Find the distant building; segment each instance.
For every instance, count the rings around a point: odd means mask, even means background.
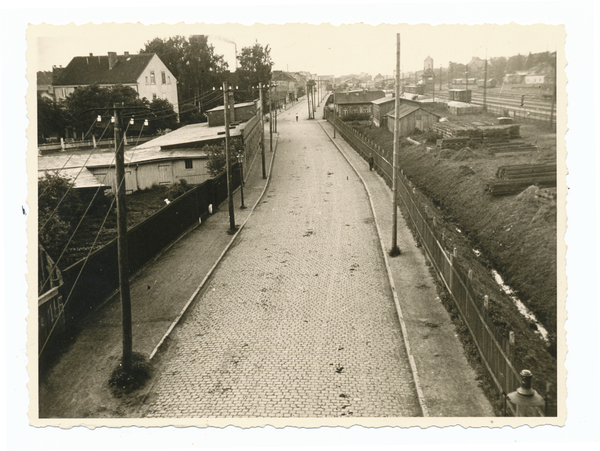
[[[338,92],[334,93],[333,98],[334,108],[338,116],[343,117],[350,114],[372,114],[372,101],[385,97],[385,92],[378,90],[376,91],[370,91]]]
[[[292,75],[283,71],[273,70],[271,81],[276,86],[274,90],[274,96],[277,103],[282,104],[297,100],[297,81]]]
[[[257,102],[248,102],[246,103],[233,104],[233,108],[230,108],[230,124],[245,122],[249,120],[256,115],[258,109],[257,106]],[[209,127],[224,126],[224,106],[218,106],[206,112]]]
[[[429,69],[433,70],[433,63],[434,65],[433,59],[429,56],[427,56],[424,61],[424,71],[426,71]]]
[[[114,52],[108,52],[108,55],[95,56],[91,53],[87,56],[74,57],[53,82],[55,100],[61,100],[65,99],[78,88],[96,84],[102,87],[111,87],[117,85],[131,86],[138,94],[139,98],[145,98],[151,101],[158,98],[168,100],[174,107],[175,112],[179,112],[177,93],[177,80],[157,55],[153,53],[143,54],[130,54],[126,52],[122,55],[118,55]]]
[[[373,124],[377,127],[381,127],[385,125],[386,117],[387,113],[394,109],[395,105],[395,98],[391,97],[384,97],[371,102],[373,106],[372,105]]]
[[[53,71],[38,71],[37,74],[37,94],[44,98],[54,100],[53,83]]]

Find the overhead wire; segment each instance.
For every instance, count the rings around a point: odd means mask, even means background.
[[[59,313],[58,317],[55,321],[42,347],[39,352],[38,357],[39,358],[43,352],[58,323],[58,319],[64,314],[66,306],[70,300],[74,289],[89,259],[89,258],[95,247],[100,234],[106,222],[114,204],[118,196],[115,196],[112,200],[107,212],[92,244],[88,252],[87,256],[83,259],[84,261],[80,270],[62,307]],[[123,177],[116,189],[117,193],[120,188],[122,183],[125,183],[125,177]],[[134,148],[128,167],[130,166],[136,149]],[[137,140],[139,142],[141,135],[141,130]],[[91,201],[88,207],[87,211],[91,205]],[[81,223],[85,214],[85,213],[80,222]],[[124,141],[122,139],[121,143]],[[52,272],[50,270],[50,275]]]
[[[104,174],[104,178],[101,182],[101,185],[98,187],[77,225],[60,255],[49,272],[49,276],[42,284],[41,288],[43,288],[50,279],[52,272],[57,268],[59,263],[70,245],[71,242],[77,232],[85,217],[91,207],[97,196],[100,190],[104,184],[108,176],[108,171]],[[110,169],[113,165],[114,160],[116,156],[114,154],[109,164],[108,169]],[[121,141],[121,145],[124,141],[125,134],[129,127],[129,122]],[[81,209],[81,205],[80,205],[75,214],[77,214]],[[70,189],[73,185],[68,188]],[[139,136],[138,141],[139,143]],[[110,207],[109,210],[110,213]]]

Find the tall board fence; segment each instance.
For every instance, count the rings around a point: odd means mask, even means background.
[[[475,293],[471,284],[470,272],[461,267],[456,258],[456,250],[449,251],[445,249],[442,229],[436,225],[436,219],[428,214],[427,207],[422,205],[412,184],[400,170],[397,182],[397,195],[401,200],[421,244],[442,282],[451,296],[462,319],[469,331],[484,365],[505,401],[506,395],[520,386],[520,376],[514,364],[514,344],[512,333],[508,339],[488,321],[487,306],[487,297],[482,298]],[[372,155],[375,163],[375,167],[384,178],[388,186],[392,186],[392,156],[390,152],[369,141],[357,131],[342,121],[333,112],[328,112],[325,118],[335,126],[337,132],[365,159]],[[513,414],[517,412],[509,402],[508,406]],[[542,415],[542,411],[538,409],[533,414]]]
[[[93,313],[119,287],[117,238],[61,272],[62,284],[41,296],[38,302],[38,331],[40,362],[40,371],[42,371],[47,358],[64,345],[65,333],[74,328],[85,318]],[[209,215],[209,204],[215,208],[227,199],[227,179],[225,173],[206,181],[182,195],[127,232],[129,273],[133,275],[154,258],[165,248]],[[240,186],[240,175],[239,166],[236,162],[232,167],[232,191]]]

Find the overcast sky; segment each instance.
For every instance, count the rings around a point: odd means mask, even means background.
[[[434,59],[434,68],[447,67],[449,61],[467,63],[473,55],[481,58],[552,51],[563,46],[561,27],[549,25],[400,25],[381,25],[351,24],[345,25],[275,24],[271,25],[211,24],[144,25],[140,24],[64,25],[57,26],[33,25],[31,29],[37,37],[32,43],[38,58],[37,70],[51,70],[53,65],[66,66],[73,56],[106,55],[108,51],[138,53],[145,43],[155,37],[165,38],[177,35],[188,37],[194,34],[209,35],[209,42],[215,46],[216,53],[224,55],[231,69],[235,68],[235,42],[238,51],[256,42],[270,46],[275,70],[306,71],[322,75],[341,75],[364,72],[374,75],[391,75],[395,68],[395,53],[396,33],[401,33],[401,71],[410,71],[423,69],[423,60],[429,55]]]

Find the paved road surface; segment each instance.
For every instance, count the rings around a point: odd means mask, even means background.
[[[378,243],[378,239],[367,197],[361,182],[315,121],[308,121],[302,103],[280,115],[278,127],[280,136],[270,187],[234,246],[223,260],[202,294],[171,336],[160,373],[141,413],[146,417],[354,417],[421,416],[413,380]],[[300,111],[299,122],[294,121],[296,108]]]

